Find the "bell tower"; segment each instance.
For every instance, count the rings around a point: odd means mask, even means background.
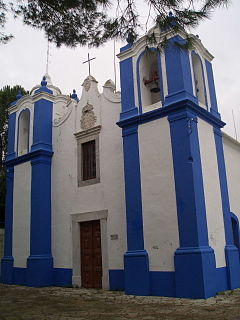
[[[160,295],[193,298],[205,298],[215,295],[218,291],[240,287],[239,258],[237,249],[234,245],[231,229],[230,211],[221,130],[225,123],[221,121],[218,110],[211,62],[213,58],[201,42],[200,37],[181,32],[175,33],[171,30],[161,32],[157,28],[150,31],[155,33],[156,43],[149,48],[146,35],[133,43],[128,43],[119,53],[122,97],[122,110],[118,124],[122,129],[124,156],[127,229],[128,249],[124,257],[125,289],[126,294],[151,295]],[[161,41],[167,41],[163,49],[159,49]],[[187,41],[190,35],[193,44],[190,48]]]

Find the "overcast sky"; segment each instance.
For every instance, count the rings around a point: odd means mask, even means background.
[[[202,23],[198,29],[191,31],[195,34],[198,34],[203,44],[214,56],[213,64],[218,102],[223,121],[228,123],[225,131],[235,137],[233,122],[232,111],[233,110],[235,118],[238,136],[240,141],[240,57],[240,0],[232,0],[232,5],[227,9],[220,9],[216,10],[211,19]],[[14,34],[15,38],[9,42],[9,44],[0,46],[0,68],[1,72],[0,83],[0,89],[5,85],[22,85],[26,90],[30,90],[34,86],[40,82],[42,77],[46,73],[47,50],[47,42],[44,36],[43,32],[35,30],[27,26],[23,26],[20,20],[9,20],[6,28],[6,32]],[[50,45],[49,68],[48,68],[53,84],[59,87],[64,94],[69,94],[75,88],[79,96],[81,92],[81,86],[88,73],[88,65],[83,63],[87,58],[88,51],[91,57],[97,57],[91,64],[91,74],[96,78],[99,83],[99,90],[102,91],[101,86],[110,78],[114,81],[114,47],[113,42],[109,42],[104,46],[98,49],[91,49],[80,47],[73,49],[62,47],[59,49],[55,48],[53,44]],[[120,48],[125,43],[116,43],[116,53],[118,53]],[[119,90],[119,72],[117,72],[117,87]],[[116,61],[118,71],[118,58]]]

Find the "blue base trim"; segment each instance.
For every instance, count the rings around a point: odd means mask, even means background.
[[[45,286],[49,286],[53,285],[53,260],[52,256],[48,255],[33,255],[28,257],[27,262],[27,285],[29,286],[38,287]]]
[[[26,285],[27,283],[26,279],[27,273],[27,269],[25,268],[14,267],[13,270],[14,277],[13,284],[18,285]]]
[[[175,287],[175,272],[154,271],[153,270],[152,272],[151,270],[150,275],[151,295],[160,296],[170,297],[174,297],[176,296]]]
[[[227,272],[226,267],[221,267],[223,268],[217,268],[216,271],[216,292],[221,292],[227,290],[228,290],[227,277]]]
[[[12,256],[4,256],[1,261],[1,283],[9,284],[13,284],[13,266],[14,260]]]
[[[227,269],[228,289],[232,289],[239,288],[240,286],[240,267],[239,254],[239,250],[234,245],[230,245],[225,247],[225,253],[227,268]]]
[[[125,294],[145,296],[146,295],[150,295],[150,285],[149,268],[149,264],[148,253],[144,250],[137,250],[135,251],[127,251],[124,256],[124,267],[125,273],[124,271],[125,281]]]
[[[60,268],[54,268],[53,271],[53,284],[56,286],[68,286],[72,285],[72,269]]]
[[[174,259],[175,263],[176,297],[183,298],[196,298],[194,299],[203,298],[208,298],[215,295],[217,291],[215,281],[215,258],[214,251],[209,247],[202,250],[199,248],[195,250],[190,250],[184,249],[176,250]]]
[[[124,290],[124,270],[109,270],[109,284],[110,290]]]
[[[30,271],[29,269],[25,268],[13,267],[9,265],[5,267],[9,275],[11,272],[11,278],[8,279],[7,280],[5,276],[5,282],[2,276],[1,281],[1,283],[20,285],[35,287],[47,286],[51,285],[58,286],[71,286],[72,284],[72,269],[58,268],[53,268],[51,271],[51,279],[48,279],[48,283],[41,281],[44,280],[39,278],[44,274],[40,270],[36,271],[38,270],[35,271],[38,272],[37,276],[34,280],[29,278],[30,273],[31,274],[32,270]]]

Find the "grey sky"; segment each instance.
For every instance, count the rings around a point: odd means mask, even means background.
[[[213,13],[212,20],[202,22],[199,28],[193,31],[194,34],[198,34],[204,45],[215,57],[213,64],[219,108],[222,115],[222,119],[229,124],[225,130],[229,134],[234,135],[232,115],[233,108],[239,137],[240,139],[240,103],[239,99],[240,85],[240,64],[239,60],[240,46],[239,34],[240,32],[240,0],[232,0],[232,5],[227,9],[219,9]],[[7,25],[6,32],[10,32],[14,34],[15,38],[9,44],[0,46],[0,65],[1,71],[0,88],[6,85],[12,85],[19,84],[28,90],[40,82],[43,75],[46,71],[47,49],[47,42],[42,32],[23,25],[20,20],[10,20]],[[87,59],[87,54],[89,51],[91,57],[97,57],[91,64],[91,73],[99,81],[99,89],[101,92],[101,86],[110,78],[114,80],[113,47],[113,42],[109,42],[104,46],[98,49],[91,49],[80,47],[73,49],[69,49],[65,47],[58,49],[50,44],[49,71],[53,84],[59,87],[64,94],[69,94],[74,88],[80,96],[81,91],[81,85],[88,74],[88,65],[81,63]],[[116,43],[116,53],[118,53],[120,47],[125,43]],[[119,90],[119,73],[117,73],[117,86]],[[118,71],[118,62],[116,58],[117,66]]]

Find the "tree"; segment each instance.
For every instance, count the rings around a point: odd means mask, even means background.
[[[11,11],[17,17],[22,17],[24,23],[33,27],[44,30],[47,38],[58,46],[64,45],[72,47],[79,45],[99,46],[108,40],[117,38],[124,39],[131,35],[130,40],[134,40],[138,36],[142,21],[139,18],[139,5],[145,3],[148,9],[146,22],[144,22],[147,30],[150,18],[161,28],[173,27],[169,18],[169,12],[171,11],[175,19],[174,29],[196,27],[202,20],[210,17],[213,10],[221,6],[227,6],[231,0],[145,0],[140,2],[139,0],[115,0],[113,6],[109,0],[17,0],[9,5],[7,0],[0,0],[0,25],[3,29],[6,21],[6,14]],[[0,42],[6,42],[13,36],[0,33]],[[114,18],[110,15],[114,11]],[[106,10],[109,10],[109,15]]]
[[[15,100],[16,100],[16,96],[20,91],[23,95],[27,93],[24,88],[18,85],[14,86],[15,87],[6,86],[1,89],[0,90],[0,224],[4,219],[5,197],[5,182],[6,174],[4,164],[5,158],[7,151],[7,132],[8,110],[9,104]]]

